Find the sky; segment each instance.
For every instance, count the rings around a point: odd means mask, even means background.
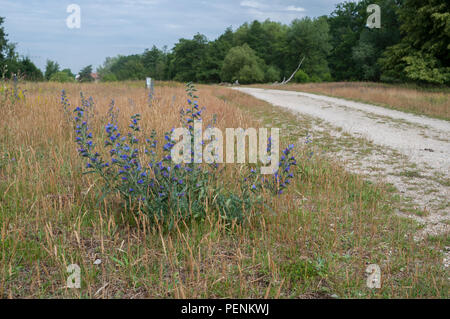
[[[9,41],[17,44],[17,50],[21,56],[28,56],[40,69],[44,70],[47,59],[57,61],[62,69],[69,68],[75,73],[87,65],[93,65],[94,69],[102,64],[106,57],[141,53],[155,45],[161,49],[165,44],[169,50],[182,38],[192,38],[197,32],[206,35],[209,40],[214,40],[228,27],[235,29],[245,22],[270,20],[289,24],[294,18],[313,17],[330,14],[341,0],[67,0],[0,0],[0,16],[6,18],[4,25]],[[77,4],[80,9],[80,28],[69,28],[66,21],[73,12],[66,12],[70,4]]]

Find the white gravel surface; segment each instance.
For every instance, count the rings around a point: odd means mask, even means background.
[[[330,97],[307,93],[279,90],[271,90],[252,88],[237,88],[241,91],[252,95],[269,103],[320,118],[336,126],[341,127],[344,131],[362,136],[376,144],[390,147],[409,157],[411,161],[420,164],[427,164],[448,174],[450,167],[450,123],[446,121],[410,114],[381,107]]]
[[[425,225],[423,232],[417,235],[418,240],[429,234],[436,235],[449,232],[449,219],[450,211],[449,198],[450,192],[448,186],[450,166],[450,122],[402,112],[373,105],[313,94],[293,91],[260,89],[256,88],[234,88],[277,106],[291,110],[294,114],[305,114],[313,118],[323,120],[326,124],[321,121],[314,122],[312,135],[319,134],[325,130],[337,138],[344,132],[358,138],[362,138],[372,142],[378,148],[364,157],[356,156],[355,149],[348,148],[344,145],[336,155],[345,161],[347,167],[351,171],[367,175],[391,183],[407,198],[427,212],[424,217],[404,212],[398,213],[408,216]],[[409,170],[415,171],[417,176],[409,176],[404,173]],[[444,263],[448,265],[448,252],[447,259]]]

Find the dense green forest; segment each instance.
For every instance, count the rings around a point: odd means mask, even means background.
[[[295,74],[294,82],[346,81],[376,81],[448,85],[450,81],[450,3],[445,0],[364,0],[357,2],[344,2],[339,4],[329,16],[297,19],[286,25],[271,21],[245,23],[234,31],[230,27],[215,40],[211,41],[198,32],[192,39],[180,39],[172,49],[153,47],[140,54],[125,56],[108,57],[97,71],[101,81],[139,80],[149,76],[159,80],[193,81],[204,83],[235,82],[243,83],[279,82],[291,75],[302,59],[304,59],[300,70]],[[69,69],[60,71],[57,62],[48,61],[44,77],[27,58],[19,59],[14,51],[14,46],[6,42],[3,29],[0,29],[0,66],[8,63],[9,72],[20,70],[28,75],[29,79],[42,79],[60,81],[68,81],[74,79]],[[366,8],[373,2],[381,7],[381,28],[368,29],[366,22],[369,15]],[[91,80],[88,73],[82,80]],[[91,70],[89,65],[81,73]]]

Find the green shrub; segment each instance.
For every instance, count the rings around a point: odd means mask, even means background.
[[[267,82],[271,82],[280,81],[281,79],[281,73],[279,69],[273,66],[269,66],[266,71],[264,81]]]
[[[264,79],[264,71],[265,65],[264,61],[257,56],[254,50],[250,48],[246,43],[244,45],[231,48],[224,60],[221,72],[221,77],[222,81],[233,82],[237,80],[241,83],[253,83],[262,82]]]
[[[330,73],[328,72],[324,74],[321,77],[322,81],[327,82],[332,82],[333,80],[333,79]]]
[[[141,131],[139,124],[141,118],[139,114],[132,115],[128,133],[120,134],[117,122],[117,114],[113,103],[109,112],[110,122],[105,125],[106,140],[96,146],[90,122],[94,115],[92,99],[86,100],[81,94],[81,106],[75,108],[73,120],[79,155],[86,160],[87,173],[93,173],[104,180],[104,188],[98,195],[101,200],[110,193],[119,194],[128,211],[147,214],[152,221],[156,219],[172,225],[177,220],[203,219],[210,210],[228,221],[242,221],[247,213],[254,209],[261,209],[263,202],[262,194],[269,192],[274,195],[281,194],[290,184],[294,171],[291,167],[297,164],[295,157],[291,153],[294,147],[293,143],[284,150],[278,167],[271,176],[262,176],[259,171],[260,167],[256,166],[250,170],[240,170],[232,186],[225,179],[221,169],[217,163],[196,164],[193,155],[187,163],[175,164],[172,159],[172,149],[177,142],[173,140],[169,131],[164,134],[165,141],[160,152],[158,150],[160,143],[156,140],[157,134],[154,129],[147,139]],[[194,141],[194,131],[192,123],[202,118],[202,111],[199,107],[193,86],[190,82],[187,86],[188,108],[180,110],[181,125],[190,132],[191,145]],[[61,100],[64,110],[70,105],[63,90]],[[266,149],[271,152],[272,145],[270,137]]]
[[[103,75],[101,79],[102,82],[113,82],[118,81],[118,80],[115,74],[111,73],[106,73],[108,74]]]
[[[76,80],[67,73],[62,71],[52,74],[51,76],[49,80],[49,81],[56,82],[66,83],[69,82],[76,82],[74,81]]]
[[[312,75],[310,78],[310,82],[318,83],[322,82],[322,79],[317,75]]]
[[[300,70],[295,74],[294,78],[295,82],[300,83],[305,83],[310,82],[310,79],[307,73],[302,70]]]
[[[258,65],[254,64],[252,65],[244,65],[240,71],[237,79],[238,79],[240,83],[245,84],[253,83],[258,82],[262,82],[264,78],[264,74],[260,67]]]

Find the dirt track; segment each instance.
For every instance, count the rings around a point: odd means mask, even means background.
[[[289,109],[299,116],[306,115],[314,119],[312,135],[317,135],[325,131],[336,139],[340,138],[343,134],[349,134],[356,139],[368,141],[371,146],[364,156],[359,156],[353,145],[346,144],[341,145],[336,155],[345,162],[347,168],[352,171],[393,184],[406,200],[411,203],[411,207],[420,207],[422,214],[415,214],[412,209],[402,209],[399,213],[410,217],[425,225],[423,231],[417,235],[418,239],[428,234],[437,235],[449,232],[450,205],[449,201],[450,189],[449,185],[450,177],[450,122],[406,113],[377,106],[309,93],[251,88],[234,88],[277,106]]]

